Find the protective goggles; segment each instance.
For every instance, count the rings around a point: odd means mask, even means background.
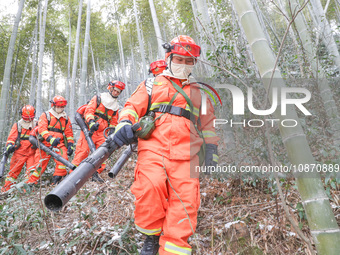
[[[157,67],[159,68],[163,68],[161,67],[165,68],[167,65],[165,61],[156,61],[150,64],[150,70],[153,70],[157,68]]]
[[[201,50],[200,46],[194,44],[188,43],[177,43],[179,44],[175,44],[171,45],[171,53],[187,56],[198,57],[200,56]]]
[[[22,119],[26,121],[30,121],[34,119],[35,116],[34,115],[28,116],[24,116],[23,114]]]

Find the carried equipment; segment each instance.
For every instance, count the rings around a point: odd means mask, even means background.
[[[96,149],[95,145],[91,137],[92,135],[92,134],[89,130],[83,118],[83,116],[85,109],[87,105],[82,105],[84,106],[79,107],[75,115],[75,119],[77,123],[83,132],[85,136],[87,142],[91,152],[92,154]]]
[[[119,158],[111,169],[109,173],[108,172],[109,177],[114,178],[115,178],[128,160],[132,154],[137,148],[138,144],[136,142],[135,144],[131,144],[127,147]]]
[[[5,152],[3,154],[2,159],[0,163],[0,179],[2,178],[5,168],[6,163],[7,163],[8,158],[8,154],[5,149]]]
[[[50,210],[55,211],[59,211],[77,192],[84,184],[97,170],[106,159],[115,151],[120,147],[113,141],[114,134],[111,134],[107,140],[92,154],[89,157],[82,161],[75,171],[74,171],[69,175],[57,186],[45,197],[44,202],[46,207]],[[140,127],[139,123],[133,124],[133,131],[137,131]]]
[[[30,135],[29,140],[32,145],[43,150],[45,152],[49,154],[55,159],[66,166],[67,167],[73,170],[77,167],[71,163],[67,160],[63,158],[63,157],[52,150],[42,143],[38,141],[36,137],[32,135]]]

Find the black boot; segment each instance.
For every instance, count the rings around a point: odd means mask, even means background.
[[[61,182],[61,181],[63,177],[64,176],[53,176],[51,180],[51,185],[56,185]]]
[[[141,255],[155,255],[158,253],[159,247],[159,236],[152,235],[148,235],[145,240],[144,243],[142,250],[140,254]]]
[[[92,175],[92,181],[102,183],[104,183],[104,181],[99,175],[97,171]]]

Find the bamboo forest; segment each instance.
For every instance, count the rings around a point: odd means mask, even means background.
[[[0,161],[0,254],[114,254],[168,255],[173,254],[222,255],[283,254],[340,255],[340,0],[47,0],[0,0]]]

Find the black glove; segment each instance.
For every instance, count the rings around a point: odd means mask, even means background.
[[[68,143],[68,146],[67,155],[70,156],[73,154],[74,148],[74,144],[72,143]]]
[[[60,138],[56,138],[52,136],[50,136],[45,140],[50,143],[52,147],[57,147],[58,144],[60,144],[60,140],[62,140]]]
[[[6,151],[7,155],[8,155],[13,152],[15,151],[15,146],[12,144],[8,144],[6,148]]]
[[[122,146],[125,144],[130,144],[134,142],[134,134],[131,121],[127,120],[123,120],[116,126],[114,135],[113,139],[115,143],[116,143],[120,146]]]
[[[90,120],[89,124],[90,132],[93,133],[98,130],[99,126],[99,123],[94,121],[95,120]]]
[[[206,144],[205,157],[205,166],[211,166],[216,167],[218,162],[217,147],[217,145],[211,144]]]

